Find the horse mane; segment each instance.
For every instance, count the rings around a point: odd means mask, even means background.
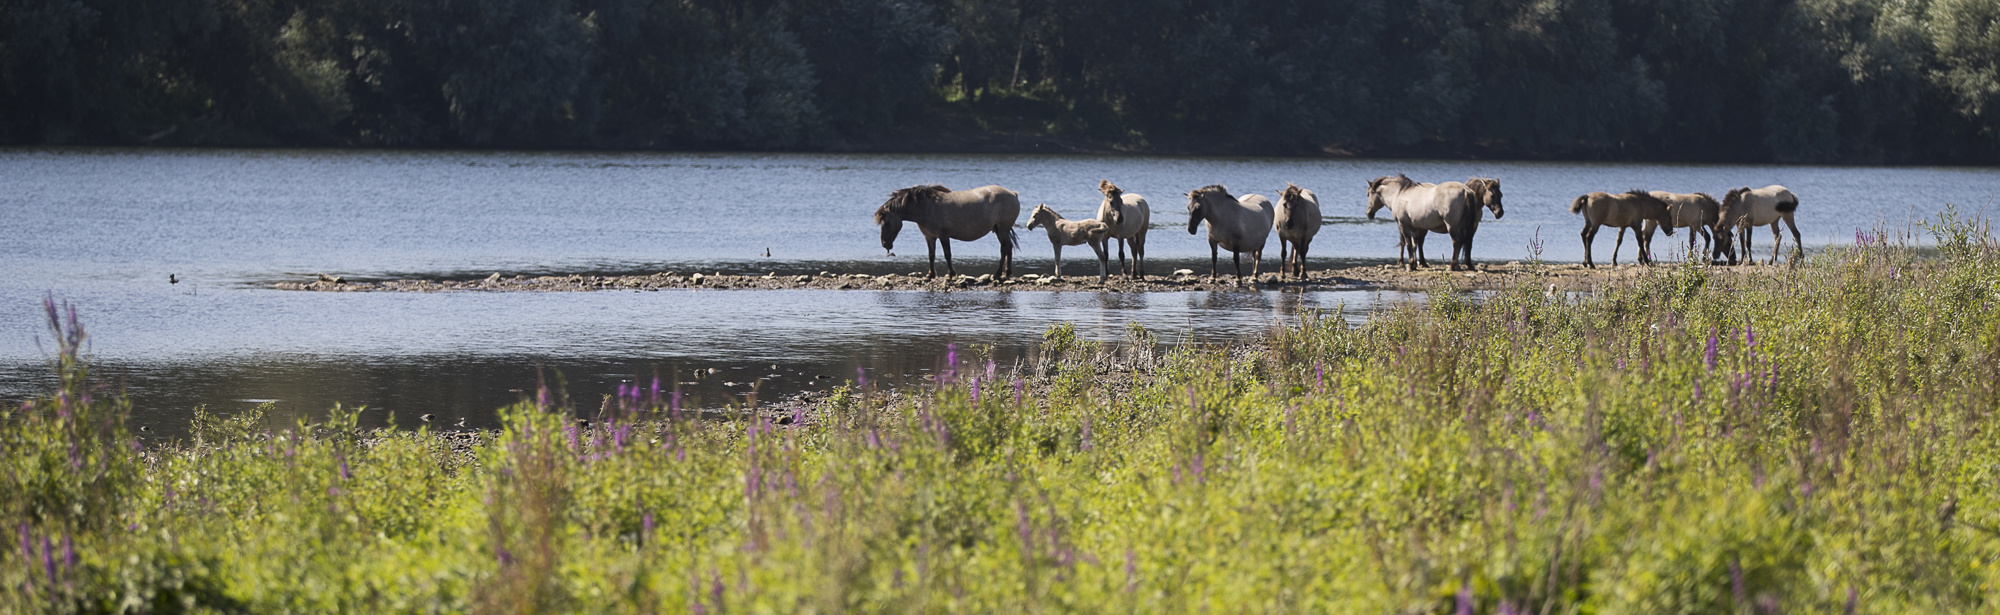
[[[909,207],[914,204],[926,204],[936,197],[951,191],[943,185],[920,185],[897,190],[892,192],[888,201],[875,212],[874,220],[877,225],[884,224],[886,216],[891,215],[902,217]]]
[[[1731,188],[1726,194],[1720,206],[1724,208],[1731,208],[1736,206],[1741,200],[1742,194],[1749,191],[1748,187]]]
[[[1219,184],[1213,184],[1193,190],[1189,193],[1190,197],[1199,198],[1209,194],[1218,194],[1225,197],[1230,196],[1226,188]]]
[[[1479,201],[1478,205],[1484,206],[1492,191],[1498,187],[1499,181],[1489,178],[1470,178],[1465,183],[1469,192]]]
[[[1288,182],[1287,187],[1281,191],[1280,198],[1281,203],[1289,203],[1290,201],[1301,197],[1303,189],[1295,184]]]
[[[1122,190],[1114,184],[1106,180],[1101,180],[1098,189],[1107,196],[1115,199],[1120,194],[1122,194]]]

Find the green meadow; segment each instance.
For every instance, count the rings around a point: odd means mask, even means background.
[[[130,406],[88,373],[83,318],[50,303],[61,389],[0,414],[0,612],[750,612],[1977,613],[2000,606],[2000,431],[2000,253],[1984,225],[1944,216],[1923,243],[1870,236],[1788,266],[1738,274],[1699,265],[1658,265],[1637,281],[1577,295],[1531,285],[1480,294],[1440,285],[1425,300],[1382,310],[1361,324],[1314,316],[1230,345],[1158,344],[1175,333],[1134,329],[1123,343],[1081,341],[1065,326],[1050,330],[1034,362],[994,366],[979,348],[963,348],[934,386],[892,394],[857,381],[800,416],[684,412],[672,392],[637,388],[605,400],[564,401],[558,391],[501,411],[506,426],[467,453],[426,431],[356,430],[353,411],[337,410],[316,424],[275,425],[257,414],[197,417],[188,438],[140,442],[124,423]],[[611,408],[579,427],[573,407]]]

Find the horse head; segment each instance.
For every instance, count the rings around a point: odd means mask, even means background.
[[[1200,225],[1207,215],[1206,209],[1209,205],[1204,201],[1218,194],[1224,197],[1228,197],[1226,189],[1220,185],[1210,185],[1195,190],[1187,194],[1189,201],[1187,207],[1189,214],[1188,232],[1192,235],[1197,233]]]
[[[1466,182],[1468,188],[1479,202],[1492,211],[1496,220],[1502,218],[1504,213],[1500,183],[1496,180],[1488,178],[1473,178]]]
[[[1026,229],[1031,230],[1043,225],[1052,225],[1053,221],[1057,218],[1056,214],[1044,203],[1036,206],[1031,213],[1031,220]]]
[[[886,251],[893,249],[893,244],[901,229],[903,221],[916,213],[915,209],[925,206],[935,197],[950,190],[940,185],[921,185],[894,191],[889,198],[874,214],[874,220],[881,228],[881,244]]]
[[[1110,212],[1109,224],[1115,227],[1123,225],[1123,213],[1122,190],[1107,180],[1100,180],[1099,191],[1105,195],[1104,207]]]
[[[1385,190],[1392,186],[1399,191],[1408,187],[1414,183],[1404,175],[1399,173],[1396,177],[1384,176],[1368,182],[1368,204],[1367,217],[1374,220],[1378,211],[1386,206],[1386,199]]]

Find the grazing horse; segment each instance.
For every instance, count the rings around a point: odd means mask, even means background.
[[[1594,192],[1577,197],[1570,207],[1570,212],[1584,215],[1586,223],[1581,235],[1585,251],[1585,265],[1594,268],[1591,256],[1591,245],[1600,227],[1608,225],[1619,228],[1611,265],[1616,266],[1616,259],[1625,232],[1628,228],[1634,231],[1639,251],[1639,261],[1643,264],[1651,264],[1650,247],[1653,227],[1662,228],[1670,238],[1674,231],[1666,202],[1644,191],[1633,190],[1617,195],[1600,192]],[[1653,226],[1646,226],[1647,221],[1654,222]]]
[[[1110,232],[1110,225],[1095,219],[1086,219],[1075,221],[1067,220],[1045,204],[1038,204],[1031,213],[1031,221],[1026,228],[1031,230],[1039,226],[1045,227],[1054,251],[1054,276],[1061,278],[1061,255],[1063,247],[1089,244],[1100,261],[1100,285],[1108,276],[1108,262],[1107,245]]]
[[[1752,236],[1755,227],[1770,225],[1774,243],[1771,262],[1776,263],[1782,242],[1778,227],[1780,220],[1788,226],[1801,255],[1803,245],[1793,217],[1799,203],[1797,197],[1782,185],[1772,185],[1753,190],[1745,186],[1729,190],[1721,204],[1717,233],[1724,232],[1728,229],[1737,229],[1742,247],[1742,256],[1744,264],[1753,264],[1754,260],[1750,253]],[[1737,264],[1733,248],[1730,252],[1730,265]]]
[[[1096,214],[1096,219],[1107,224],[1110,228],[1111,237],[1117,240],[1121,273],[1126,273],[1136,279],[1144,279],[1144,266],[1145,242],[1150,220],[1150,207],[1141,195],[1126,193],[1107,180],[1100,180],[1099,189],[1105,196]],[[1133,258],[1131,268],[1127,269],[1124,250],[1129,241]]]
[[[1240,198],[1232,197],[1222,185],[1210,185],[1187,193],[1189,200],[1187,207],[1189,213],[1188,232],[1193,236],[1205,220],[1208,227],[1208,241],[1211,247],[1211,280],[1218,278],[1219,248],[1232,250],[1232,260],[1238,284],[1242,283],[1240,257],[1245,252],[1251,253],[1253,258],[1253,278],[1258,274],[1261,263],[1261,253],[1272,230],[1275,213],[1269,199],[1256,194],[1247,194]]]
[[[1301,278],[1305,277],[1305,259],[1311,242],[1322,226],[1322,215],[1316,195],[1312,191],[1289,184],[1280,194],[1279,203],[1275,210],[1274,229],[1279,236],[1281,251],[1281,272],[1290,272]],[[1290,257],[1287,256],[1287,243],[1291,248]]]
[[[1461,254],[1468,267],[1472,266],[1469,248],[1480,217],[1478,209],[1481,205],[1493,210],[1497,219],[1503,213],[1497,180],[1481,180],[1483,196],[1475,196],[1466,184],[1454,181],[1440,184],[1419,183],[1401,174],[1377,178],[1368,183],[1368,215],[1372,220],[1381,208],[1388,207],[1399,228],[1399,261],[1407,264],[1410,270],[1429,265],[1423,251],[1425,234],[1434,231],[1450,235],[1453,244],[1450,268],[1458,271]]]
[[[1667,204],[1671,228],[1689,228],[1689,252],[1691,261],[1697,255],[1714,249],[1713,237],[1709,229],[1715,226],[1719,219],[1719,205],[1713,197],[1705,193],[1674,193],[1663,191],[1652,191],[1648,193]],[[1649,235],[1661,223],[1648,220],[1642,232]],[[1704,241],[1702,253],[1695,250],[1695,244],[1698,237]]]
[[[1000,264],[994,275],[1002,279],[1011,274],[1012,254],[1019,241],[1012,230],[1020,209],[1017,192],[993,185],[962,191],[951,191],[940,185],[921,185],[894,191],[887,202],[874,213],[874,220],[881,228],[881,243],[886,251],[892,251],[894,242],[905,220],[916,223],[926,239],[930,259],[927,277],[935,277],[935,263],[939,244],[942,239],[948,275],[955,275],[949,243],[953,240],[974,241],[994,232],[999,239],[1001,251]]]

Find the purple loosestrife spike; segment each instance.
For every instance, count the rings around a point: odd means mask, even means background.
[[[1857,613],[1858,603],[1858,591],[1853,585],[1847,586],[1847,599],[1844,610],[1845,615],[1853,615]]]
[[[1756,338],[1753,327],[1747,323],[1744,328],[1744,332],[1746,347],[1750,349],[1754,349],[1756,345]]]
[[[1092,429],[1092,422],[1089,416],[1084,416],[1081,427],[1081,444],[1080,449],[1084,451],[1090,451],[1094,449]]]
[[[1024,505],[1017,499],[1014,506],[1017,517],[1017,532],[1025,556],[1033,557],[1033,540],[1034,534],[1030,519]]]
[[[715,605],[719,613],[722,609],[725,588],[718,571],[711,570],[711,585],[710,590],[711,602]]]
[[[1704,363],[1709,372],[1713,372],[1716,366],[1718,347],[1718,339],[1713,327],[1707,340],[1706,349],[1704,355]]]
[[[349,480],[352,478],[350,468],[348,463],[343,456],[339,461],[339,469],[340,477],[344,480]]]
[[[1025,386],[1025,381],[1021,378],[1017,377],[1014,382],[1014,404],[1019,407],[1023,401]]]
[[[1125,552],[1125,560],[1126,590],[1128,593],[1136,590],[1137,583],[1136,570],[1136,554],[1134,550],[1128,547]]]
[[[1734,602],[1738,605],[1744,605],[1747,601],[1747,590],[1743,570],[1739,560],[1733,558],[1729,565],[1729,573],[1731,581],[1731,589]]]
[[[642,531],[645,536],[649,537],[653,534],[655,527],[655,519],[653,513],[646,511],[642,517]]]
[[[656,374],[652,380],[649,400],[656,404],[660,397],[661,389],[661,383],[659,378]]]
[[[990,358],[985,369],[987,379],[990,380],[997,378],[997,364]]]
[[[979,401],[981,385],[981,380],[976,379],[971,383],[970,392],[970,402],[976,405]]]
[[[62,540],[63,552],[63,562],[65,570],[72,570],[78,565],[78,556],[75,549],[71,535],[65,533]]]
[[[52,585],[58,582],[57,571],[51,542],[46,535],[41,538],[41,556],[48,581]]]
[[[31,529],[28,523],[24,522],[18,525],[20,541],[24,559],[33,560],[35,553],[31,536]]]
[[[958,364],[956,352],[956,343],[948,343],[947,347],[948,351],[947,358],[947,367],[956,368],[954,367]]]
[[[1457,615],[1473,615],[1474,611],[1474,603],[1472,590],[1469,579],[1463,581],[1456,595],[1456,611]]]
[[[857,388],[866,388],[867,384],[867,380],[864,367],[856,367],[857,377]]]

